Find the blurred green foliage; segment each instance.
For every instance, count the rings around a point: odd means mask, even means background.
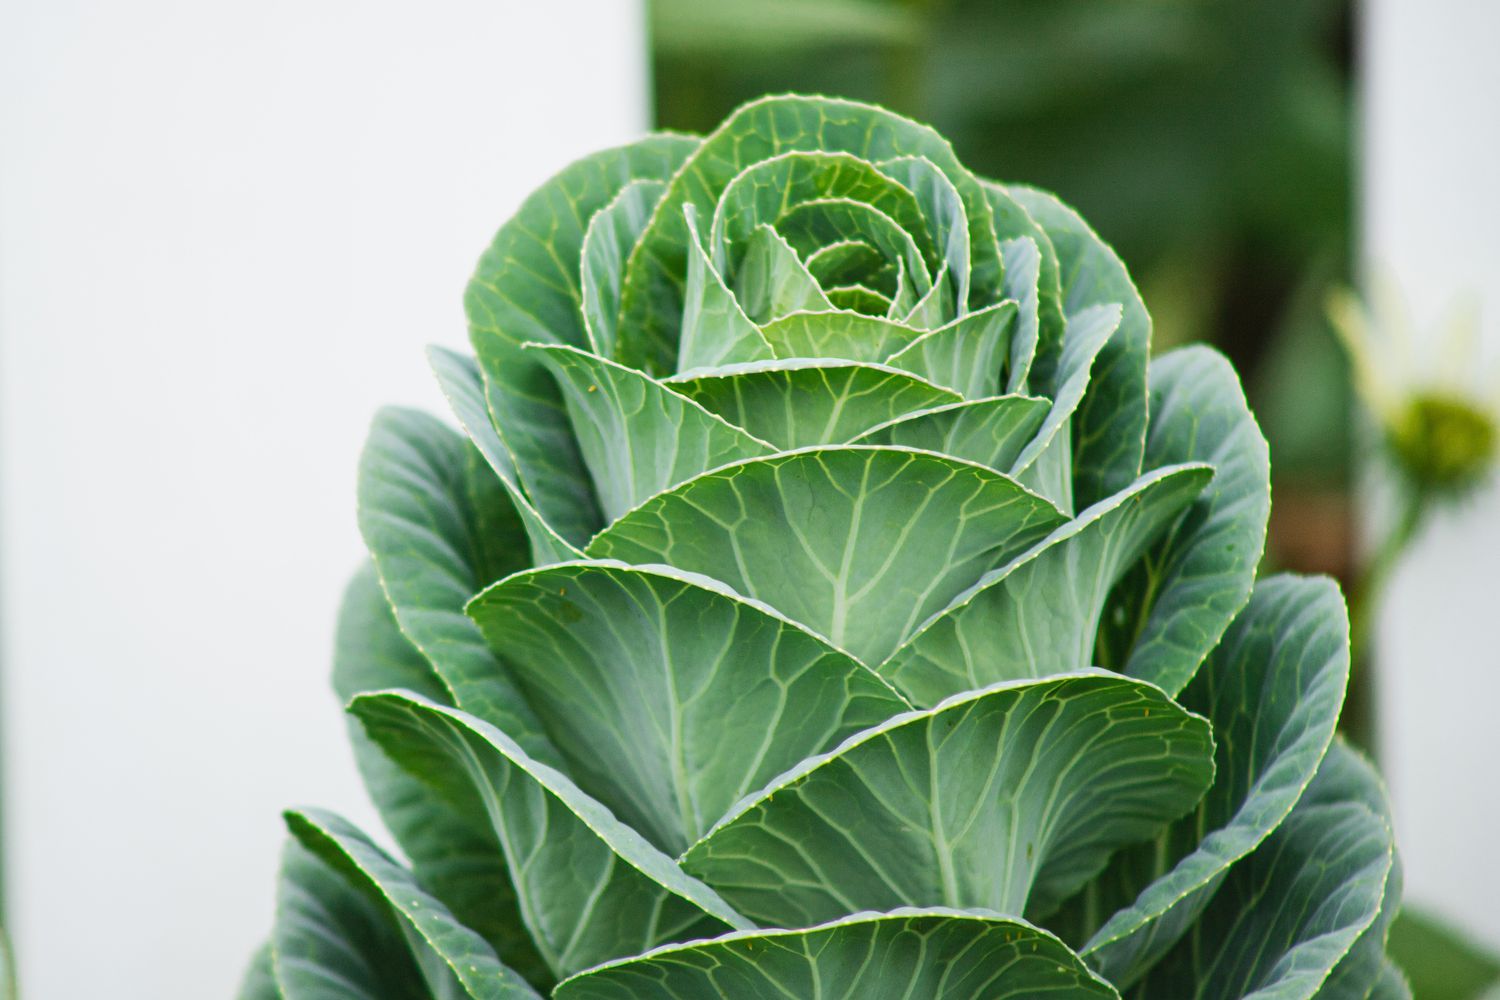
[[[953,140],[961,159],[981,174],[1049,187],[1074,204],[1129,261],[1154,317],[1160,347],[1197,339],[1215,342],[1248,376],[1254,403],[1271,439],[1279,482],[1338,487],[1347,476],[1350,402],[1345,364],[1321,313],[1328,288],[1348,281],[1350,266],[1352,129],[1349,0],[653,0],[651,19],[659,126],[707,131],[735,105],[766,92],[820,92],[873,101],[929,122]]]
[[[1389,937],[1389,953],[1407,974],[1416,1000],[1487,1000],[1500,995],[1500,956],[1469,940],[1457,930],[1427,914],[1407,908],[1394,923]]]

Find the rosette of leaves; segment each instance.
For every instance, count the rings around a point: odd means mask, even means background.
[[[358,518],[372,558],[347,590],[334,673],[368,787],[405,861],[325,811],[291,811],[274,933],[245,982],[245,998],[639,998],[1366,997],[1404,994],[1383,946],[1399,883],[1382,789],[1368,764],[1333,738],[1348,671],[1347,620],[1338,590],[1326,580],[1255,577],[1269,505],[1267,452],[1231,368],[1197,346],[1148,361],[1150,320],[1123,266],[1074,213],[1046,192],[976,178],[932,130],[874,107],[823,98],[779,97],[748,104],[706,138],[661,134],[575,162],[529,198],[482,258],[466,297],[476,358],[438,349],[430,356],[464,433],[420,412],[378,415],[361,466]]]

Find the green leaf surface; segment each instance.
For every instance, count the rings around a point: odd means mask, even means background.
[[[408,942],[388,908],[364,883],[317,856],[290,837],[283,851],[277,890],[276,914],[271,946],[275,979],[285,1000],[434,1000]]]
[[[643,373],[572,347],[535,345],[561,387],[580,447],[606,518],[612,521],[651,496],[718,466],[769,453],[775,449]]]
[[[687,279],[676,359],[681,368],[690,369],[772,357],[771,348],[734,293],[730,291],[722,272],[712,260],[700,237],[694,206],[684,206],[689,237]]]
[[[1002,243],[1002,257],[1005,262],[1006,295],[1018,303],[1017,327],[1011,341],[1007,369],[1007,391],[1014,393],[1027,392],[1032,367],[1035,362],[1039,336],[1039,301],[1038,286],[1041,262],[1036,240],[1024,237]]]
[[[1268,447],[1249,410],[1232,366],[1211,348],[1192,345],[1155,359],[1151,370],[1152,419],[1147,452],[1148,465],[1202,460],[1217,468],[1215,480],[1182,519],[1122,583],[1112,664],[1175,693],[1183,688],[1249,598],[1264,545],[1270,498]]]
[[[498,478],[464,439],[439,421],[418,411],[386,408],[376,416],[361,459],[359,478],[359,525],[403,634],[429,661],[461,707],[500,726],[545,760],[550,754],[544,743],[534,739],[541,729],[503,664],[497,660],[463,609],[470,597],[488,584],[527,565],[523,531]]]
[[[750,235],[735,275],[735,296],[745,313],[755,323],[763,324],[791,313],[803,311],[827,311],[837,308],[794,250],[778,232],[766,225],[760,225]],[[685,357],[679,359],[679,368],[686,370],[695,366]]]
[[[1202,466],[1170,466],[1150,472],[1120,494],[1096,504],[1003,567],[986,574],[925,624],[878,669],[917,704],[930,705],[954,694],[1004,681],[1078,671],[1093,666],[1094,639],[1111,585],[1158,534],[1200,493],[1212,476],[1212,469]]]
[[[576,558],[579,552],[558,534],[534,508],[519,482],[511,455],[495,430],[488,408],[484,379],[475,359],[441,347],[433,346],[428,348],[428,358],[442,390],[460,424],[499,478],[522,524],[529,542],[533,562],[542,564]]]
[[[1039,381],[1032,386],[1054,385],[1054,370],[1060,359],[1065,326],[1059,264],[1056,250],[1046,232],[1004,185],[986,180],[981,181],[992,216],[1004,266],[1004,296],[1021,302],[1025,339],[1035,332],[1034,351],[1027,352],[1024,338],[1019,341],[1022,352],[1015,359],[1028,359],[1026,366],[1011,370],[1024,377],[1035,366]],[[1020,388],[1013,383],[1010,391]]]
[[[816,359],[790,359],[748,363],[692,372],[666,380],[666,384],[756,437],[784,450],[847,442],[872,428],[907,414],[960,401],[957,394],[902,371],[878,364]]]
[[[1404,875],[1399,854],[1393,851],[1392,863],[1388,873],[1378,915],[1334,968],[1315,996],[1315,1000],[1364,999],[1379,991],[1410,998],[1410,991],[1403,975],[1391,976],[1392,966],[1387,954],[1388,936],[1400,909]],[[1383,782],[1372,763],[1340,737],[1335,737],[1316,782],[1309,787],[1307,802],[1357,802],[1364,805],[1390,825],[1390,804]]]
[[[868,203],[848,198],[824,198],[798,204],[778,220],[777,231],[800,258],[805,259],[824,246],[858,240],[876,247],[884,259],[905,270],[915,299],[925,295],[933,286],[933,279],[923,247],[910,230],[880,209]]]
[[[375,741],[410,772],[425,779],[458,806],[490,822],[513,876],[522,914],[538,949],[559,978],[615,957],[636,954],[663,943],[750,926],[711,889],[683,873],[678,866],[560,772],[536,760],[505,734],[478,718],[402,691],[357,697],[351,708]]]
[[[895,310],[893,302],[884,294],[860,285],[848,285],[829,288],[825,294],[830,307],[834,309],[858,312],[868,315],[891,319]]]
[[[868,669],[763,605],[744,599],[709,579],[671,569],[596,562],[562,565],[518,574],[486,590],[470,605],[470,612],[494,646],[505,649],[523,687],[580,784],[662,850],[675,856],[696,840],[738,800],[805,758],[910,707]]]
[[[1022,450],[1036,433],[1049,409],[1048,400],[1018,395],[1008,395],[966,401],[910,412],[872,428],[854,439],[854,443],[898,446],[936,452],[988,467],[1003,473],[1010,470]]]
[[[861,240],[850,239],[823,246],[810,253],[805,262],[806,271],[823,287],[860,284],[876,287],[880,285],[882,276],[887,275],[894,282],[894,269],[875,246]]]
[[[287,825],[302,846],[348,878],[360,880],[367,891],[383,902],[407,939],[433,997],[450,996],[456,987],[471,1000],[539,1000],[540,996],[518,973],[504,965],[483,938],[457,919],[442,902],[423,889],[410,872],[401,866],[345,819],[320,809],[287,812]]]
[[[777,358],[826,358],[878,364],[920,336],[922,332],[895,321],[854,312],[832,311],[791,313],[767,324],[760,330]]]
[[[613,356],[615,349],[620,290],[626,258],[649,220],[651,211],[666,189],[665,181],[641,179],[625,185],[608,205],[598,210],[588,222],[581,253],[580,284],[583,317],[590,348],[595,353],[605,357]]]
[[[1088,903],[1108,917],[1082,950],[1093,967],[1122,987],[1131,984],[1181,937],[1199,916],[1230,867],[1254,850],[1287,816],[1313,778],[1331,742],[1349,672],[1347,618],[1337,586],[1330,580],[1277,576],[1261,580],[1252,599],[1180,699],[1184,707],[1210,718],[1219,740],[1215,784],[1194,813],[1178,822],[1156,843],[1117,854]]]
[[[1118,329],[1121,313],[1117,307],[1106,305],[1086,309],[1069,317],[1050,389],[1038,380],[1032,381],[1039,391],[1046,389],[1053,401],[1052,408],[1036,437],[1018,459],[1016,469],[1021,481],[1035,488],[1066,512],[1075,510],[1073,423],[1090,384],[1093,370],[1103,349]]]
[[[938,384],[950,387],[971,400],[997,395],[1017,313],[1015,302],[1002,302],[968,314],[919,337],[896,350],[886,361],[890,365],[913,372]]]
[[[1258,1000],[1306,1000],[1315,996],[1329,975],[1379,915],[1393,861],[1392,835],[1386,820],[1346,790],[1350,782],[1363,780],[1349,771],[1363,766],[1355,754],[1330,751],[1313,783],[1285,821],[1248,858],[1232,868],[1204,912],[1172,950],[1141,981],[1131,996],[1200,998],[1243,997]]]
[[[848,446],[800,451],[750,461],[711,472],[646,502],[598,535],[587,550],[590,558],[613,558],[632,563],[664,563],[720,580],[741,594],[763,601],[869,664],[881,662],[915,626],[983,573],[1024,549],[1062,522],[1050,504],[992,470],[921,451],[884,447]]]
[[[1001,685],[959,696],[929,710],[902,714],[785,773],[740,807],[684,855],[684,866],[715,887],[741,911],[770,925],[803,926],[864,909],[943,905],[1015,914],[1046,912],[1100,870],[1113,850],[1146,838],[1193,806],[1213,779],[1213,739],[1207,721],[1186,712],[1151,686],[1100,672]]]
[[[970,240],[968,221],[962,199],[952,182],[932,161],[920,156],[908,156],[882,162],[877,166],[881,171],[897,180],[914,194],[922,210],[931,242],[937,248],[940,267],[952,283],[952,302],[965,304],[969,302]]]
[[[751,234],[761,225],[777,229],[782,221],[804,204],[833,199],[857,202],[882,212],[904,231],[911,234],[925,261],[936,267],[936,251],[926,227],[923,211],[911,189],[867,161],[843,151],[788,151],[748,165],[726,186],[715,205],[709,246],[716,262],[725,261],[725,270],[733,275]]]
[[[688,243],[681,207],[691,202],[704,217],[712,211],[722,190],[748,165],[791,150],[844,151],[875,163],[905,156],[924,156],[942,170],[962,196],[970,226],[973,294],[988,302],[1000,284],[1000,267],[989,203],[978,181],[959,163],[948,143],[934,131],[884,110],[844,100],[787,96],[760,99],[739,109],[706,139],[675,176],[629,261],[622,293],[622,322],[633,333],[630,341],[622,343],[622,361],[638,367],[651,362],[663,370],[670,368],[676,345]]]
[[[560,985],[556,1000],[636,1000],[647,997],[677,1000],[762,1000],[773,997],[831,1000],[998,1000],[1093,1000],[1119,997],[1111,987],[1091,974],[1079,959],[1048,933],[1021,921],[946,909],[909,909],[886,913],[857,914],[806,930],[741,932],[710,941],[670,947],[591,970]]]
[[[504,961],[533,983],[548,985],[551,977],[525,930],[505,861],[488,823],[453,807],[421,780],[407,773],[370,740],[356,719],[350,718],[348,729],[356,761],[367,790],[385,824],[413,866],[418,879],[464,923],[482,935]],[[451,703],[452,697],[420,652],[401,634],[372,565],[367,563],[351,580],[341,606],[335,640],[333,680],[336,693],[345,704],[361,693],[397,687],[412,690],[436,702]]]
[[[555,386],[537,357],[522,350],[522,345],[533,342],[587,346],[580,268],[587,225],[596,212],[607,207],[627,185],[638,180],[666,181],[698,146],[698,139],[675,135],[654,135],[629,145],[593,154],[570,165],[532,194],[500,230],[481,259],[464,295],[471,339],[486,379],[489,406],[501,438],[505,441],[532,502],[560,536],[578,545],[598,528],[600,517],[589,493],[586,475]]]
[[[1140,474],[1147,427],[1147,370],[1152,322],[1131,278],[1120,259],[1073,210],[1048,193],[1016,185],[1007,191],[1046,232],[1058,259],[1063,312],[1070,319],[1087,308],[1114,303],[1123,309],[1118,328],[1100,351],[1086,396],[1080,405],[1073,437],[1076,458],[1074,487],[1080,505],[1088,505],[1125,487]]]

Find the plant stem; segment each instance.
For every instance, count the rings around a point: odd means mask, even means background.
[[[1378,691],[1373,669],[1372,644],[1374,622],[1395,569],[1417,536],[1430,508],[1430,494],[1419,486],[1409,486],[1405,489],[1400,513],[1351,589],[1349,608],[1351,639],[1351,676],[1348,695],[1341,722],[1346,735],[1355,743],[1373,754],[1377,750],[1375,722]]]

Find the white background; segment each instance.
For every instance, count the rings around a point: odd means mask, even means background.
[[[11,0],[0,13],[0,501],[3,554],[4,783],[9,921],[20,953],[23,994],[37,999],[230,997],[248,954],[269,928],[281,807],[317,802],[367,818],[327,676],[335,607],[345,578],[360,556],[352,499],[356,456],[373,409],[386,401],[438,406],[421,351],[426,342],[464,343],[461,292],[480,250],[528,190],[575,156],[634,136],[647,119],[641,6],[619,0],[431,0],[425,3]]]
[[[1500,490],[1499,485],[1476,497],[1461,513],[1433,523],[1393,581],[1377,631],[1383,706],[1383,760],[1394,796],[1400,842],[1408,868],[1408,898],[1429,905],[1500,948],[1500,861],[1495,854],[1500,832]],[[1445,320],[1466,294],[1481,303],[1481,356],[1464,366],[1500,402],[1500,150],[1500,62],[1493,47],[1500,36],[1500,4],[1473,0],[1376,0],[1366,5],[1365,247],[1376,280],[1395,284],[1413,312],[1418,359],[1436,364]]]

